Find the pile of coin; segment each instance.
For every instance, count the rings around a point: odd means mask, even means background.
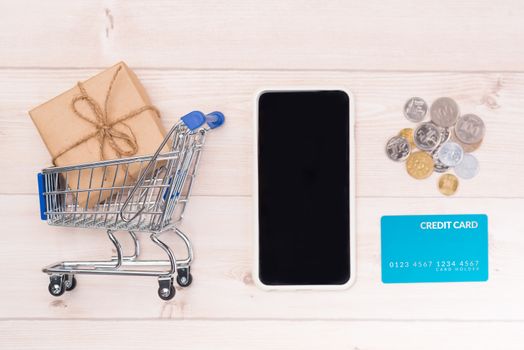
[[[427,179],[433,172],[442,173],[437,185],[441,193],[448,196],[453,194],[457,191],[459,182],[457,176],[463,179],[471,179],[479,173],[479,163],[477,159],[472,153],[480,147],[485,134],[485,125],[482,119],[474,114],[460,114],[459,106],[454,100],[448,97],[442,97],[435,100],[429,109],[430,121],[424,121],[428,111],[428,105],[422,98],[412,97],[404,104],[404,115],[409,121],[419,124],[414,128],[406,128],[401,130],[398,135],[391,138],[386,145],[387,156],[394,161],[405,161],[408,174],[416,179]],[[455,175],[449,172],[452,168]]]

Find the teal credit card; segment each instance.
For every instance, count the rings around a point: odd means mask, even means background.
[[[463,282],[488,281],[488,216],[481,214],[466,215],[423,215],[401,216],[383,216],[381,220],[381,247],[382,279],[383,283],[449,282]]]

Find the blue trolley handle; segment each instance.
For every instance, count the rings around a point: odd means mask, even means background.
[[[44,174],[38,172],[37,176],[38,182],[39,198],[40,210],[40,214],[41,220],[47,220],[47,208],[45,195],[44,193],[46,192],[45,179]]]
[[[219,127],[224,123],[225,119],[224,114],[218,111],[215,111],[210,113],[205,116],[207,125],[208,125],[210,129],[213,129]]]

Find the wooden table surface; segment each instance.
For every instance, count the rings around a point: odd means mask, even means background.
[[[171,347],[210,349],[311,349],[328,348],[361,349],[521,349],[524,329],[524,223],[519,219],[524,209],[524,105],[524,2],[516,0],[446,0],[286,1],[282,0],[188,1],[33,1],[15,0],[0,3],[0,185],[0,270],[3,281],[0,287],[0,349],[98,349]],[[48,277],[40,272],[43,266],[62,259],[104,259],[113,253],[103,231],[51,227],[39,220],[36,175],[51,160],[26,111],[122,59],[134,69],[163,116],[163,124],[170,127],[179,116],[193,109],[224,111],[228,124],[210,136],[183,227],[195,242],[194,285],[178,292],[173,302],[162,302],[156,295],[157,281],[150,278],[79,276],[77,290],[55,299],[47,291]],[[252,275],[252,116],[254,91],[262,87],[282,85],[339,85],[352,90],[356,100],[358,275],[356,285],[343,292],[265,292],[254,286]],[[486,213],[489,217],[489,282],[481,283],[382,285],[380,278],[380,217],[384,214]],[[405,99],[417,95],[430,101],[443,95],[455,98],[463,110],[480,114],[487,124],[487,134],[478,154],[482,170],[475,179],[462,182],[458,194],[446,199],[436,190],[436,176],[417,182],[406,175],[402,164],[394,164],[385,157],[383,150],[386,139],[410,124],[401,115]],[[162,256],[144,238],[144,256]]]

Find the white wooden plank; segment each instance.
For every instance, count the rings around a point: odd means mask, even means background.
[[[153,278],[137,277],[79,276],[77,289],[59,298],[52,297],[47,290],[48,278],[39,270],[45,265],[61,259],[105,259],[110,253],[110,244],[103,231],[97,231],[51,227],[37,219],[37,198],[33,195],[1,195],[0,199],[1,221],[5,229],[0,238],[0,274],[8,278],[0,291],[1,318],[119,318],[206,319],[241,318],[374,320],[378,319],[411,320],[523,320],[524,308],[522,297],[524,290],[521,267],[522,253],[524,249],[524,223],[517,219],[524,204],[523,199],[470,199],[450,200],[446,198],[423,200],[416,198],[367,198],[357,200],[357,233],[358,259],[356,284],[350,289],[339,292],[267,292],[260,290],[253,284],[252,270],[252,236],[251,203],[248,197],[195,197],[190,204],[182,229],[188,233],[195,245],[196,260],[193,266],[194,282],[190,289],[179,290],[173,302],[162,302],[156,295],[157,283]],[[490,279],[485,283],[451,283],[383,285],[380,276],[380,216],[390,214],[417,214],[422,213],[485,213],[489,215]],[[150,244],[145,244],[143,254],[147,257],[162,257]],[[142,235],[142,242],[147,243],[147,235]],[[177,242],[166,237],[171,244]]]
[[[517,0],[484,1],[470,0],[415,1],[401,0],[385,3],[379,0],[365,1],[261,1],[249,0],[221,2],[208,1],[157,1],[139,2],[117,1],[29,1],[2,2],[0,12],[5,14],[0,24],[0,48],[5,54],[0,56],[0,67],[105,67],[124,57],[134,66],[150,67],[203,68],[250,68],[396,70],[521,70],[524,57],[524,49],[519,40],[524,32],[522,3]]]
[[[475,74],[441,73],[334,72],[230,71],[183,71],[138,69],[137,74],[143,82],[153,101],[162,111],[166,127],[172,125],[178,117],[194,109],[223,111],[226,115],[226,125],[209,136],[195,190],[196,195],[251,195],[253,97],[255,91],[268,86],[299,85],[324,85],[345,86],[354,92],[356,109],[357,167],[357,195],[363,197],[440,196],[436,188],[437,175],[421,182],[412,179],[405,173],[404,164],[396,164],[386,158],[384,148],[386,141],[403,127],[414,126],[402,116],[402,107],[406,99],[414,95],[421,96],[431,101],[440,96],[447,95],[456,98],[464,112],[478,113],[486,121],[487,131],[484,143],[476,153],[480,161],[481,173],[475,179],[462,182],[457,197],[524,197],[523,177],[524,163],[517,161],[524,153],[521,131],[524,127],[522,100],[524,92],[524,74],[510,73]],[[10,164],[0,178],[0,193],[36,193],[35,174],[49,163],[49,157],[26,111],[72,86],[76,81],[94,75],[99,70],[48,70],[30,69],[16,70],[2,69],[0,75],[0,164]],[[327,117],[319,116],[319,120],[326,120],[326,128],[330,128]]]
[[[482,322],[392,322],[376,321],[372,322],[324,321],[233,321],[229,320],[217,321],[190,320],[176,321],[131,321],[127,320],[111,321],[80,321],[64,320],[56,321],[0,321],[0,334],[3,346],[8,349],[33,349],[36,343],[41,350],[79,349],[107,349],[122,348],[140,350],[174,346],[186,349],[317,349],[379,349],[404,350],[477,349],[521,349],[520,337],[524,329],[524,323]]]

